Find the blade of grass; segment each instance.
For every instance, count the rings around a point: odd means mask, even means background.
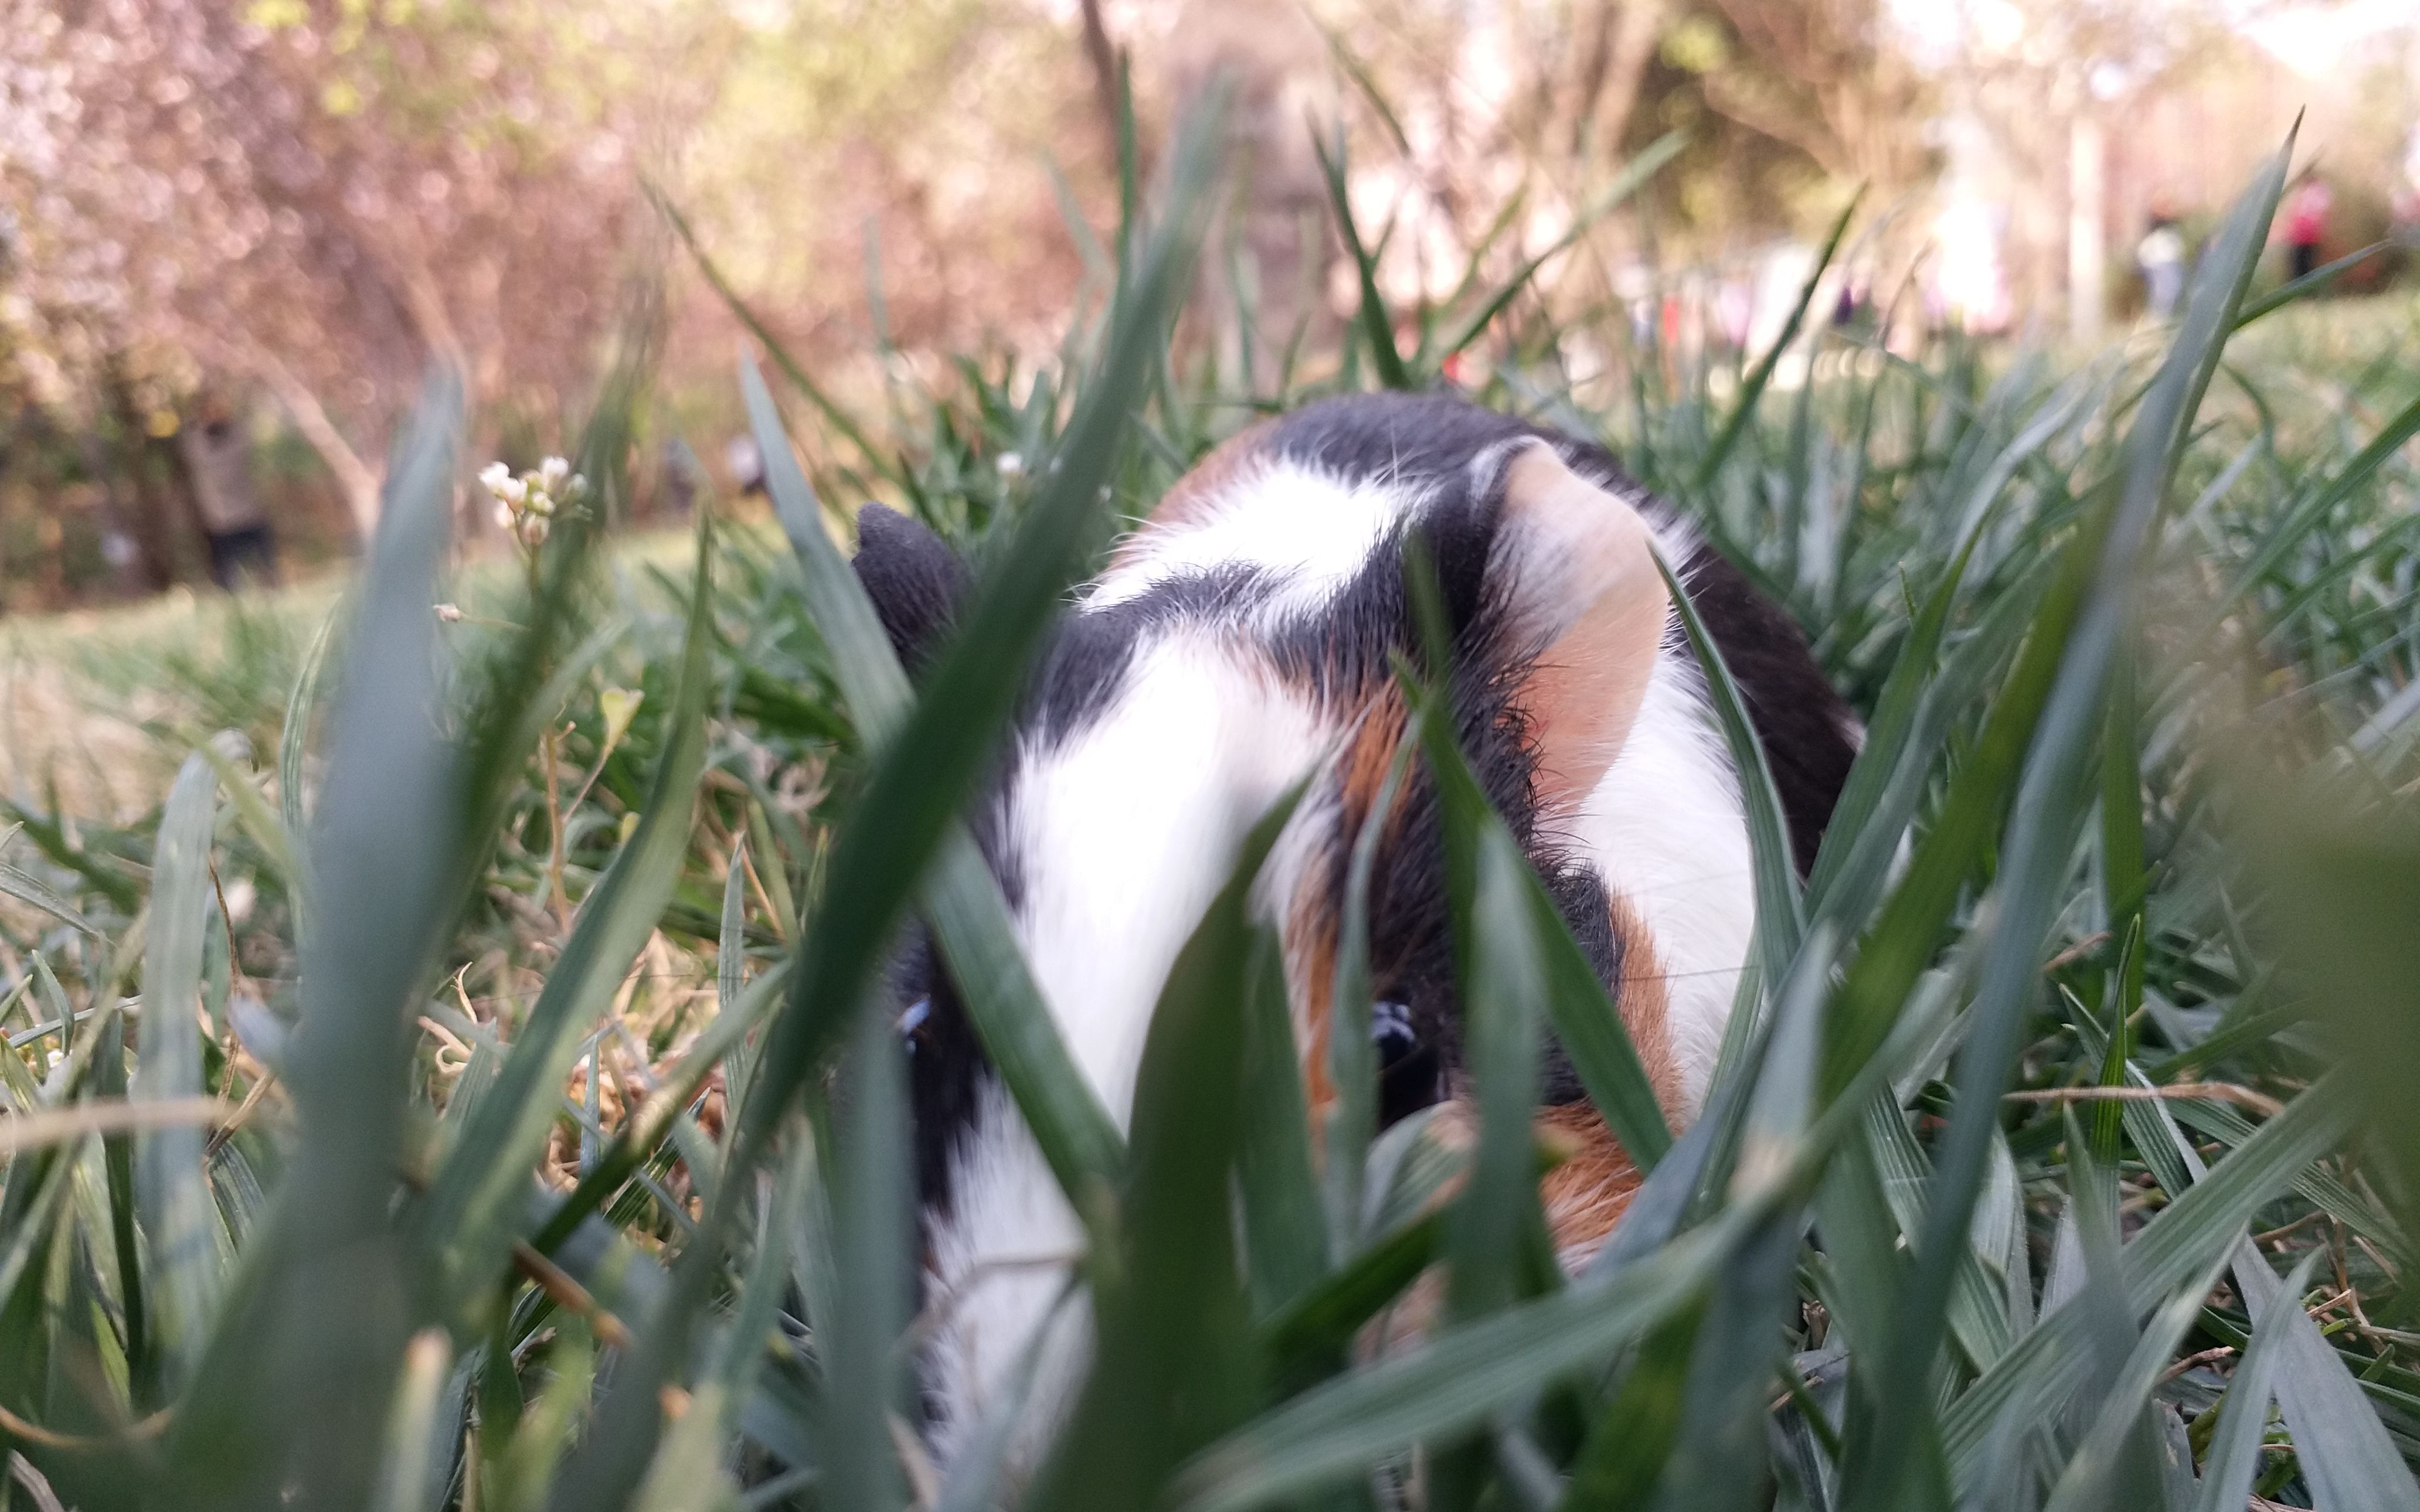
[[[49,914],[98,941],[106,939],[102,931],[81,913],[72,903],[41,881],[15,867],[0,865],[0,893]]]
[[[1032,503],[1002,555],[983,577],[959,633],[934,670],[929,684],[834,842],[831,875],[882,879],[871,885],[833,888],[806,936],[789,1009],[774,1026],[744,1126],[765,1129],[828,1046],[845,1008],[855,1006],[855,987],[888,937],[905,896],[953,822],[963,795],[990,757],[993,733],[1005,724],[1022,690],[1018,670],[1028,663],[1095,532],[1103,488],[1125,444],[1129,401],[1163,337],[1180,277],[1199,235],[1215,138],[1197,117],[1179,150],[1165,221],[1139,263],[1131,287],[1122,287],[1108,351],[1071,424],[1058,468]]]
[[[2127,1494],[2142,1489],[2139,1463],[2133,1470],[2138,1478],[2129,1485],[2127,1458],[2139,1449],[2147,1424],[2145,1413],[2180,1345],[2199,1316],[2204,1300],[2216,1281],[2223,1261],[2207,1268],[2195,1283],[2167,1302],[2142,1334],[2100,1408],[2096,1418],[2055,1485],[2046,1512],[2085,1512],[2091,1508],[2141,1504]]]
[[[674,1270],[673,1284],[596,1413],[596,1430],[567,1468],[553,1503],[583,1512],[624,1506],[663,1428],[659,1392],[680,1370],[693,1324],[721,1272],[721,1241],[737,1214],[742,1184],[798,1100],[869,1004],[870,977],[929,860],[946,837],[1022,692],[1022,673],[1089,542],[1125,432],[1128,404],[1164,334],[1179,276],[1196,240],[1216,136],[1216,109],[1190,121],[1180,138],[1167,214],[1120,298],[1107,354],[1073,422],[1057,468],[977,588],[975,601],[905,724],[880,756],[857,805],[834,839],[821,906],[800,933],[786,1004],[770,1031],[734,1143],[697,1234]],[[750,396],[760,425],[771,413],[759,381]],[[1100,1215],[1099,1196],[1077,1192],[1077,1211]],[[768,480],[783,473],[768,455]]]
[[[2037,991],[2040,953],[2084,817],[2079,781],[2102,714],[2107,671],[2132,615],[2138,562],[2148,548],[2175,467],[2175,442],[2189,424],[2251,270],[2282,185],[2286,159],[2281,153],[2237,203],[2208,257],[2187,320],[2129,433],[2124,479],[2085,600],[2071,630],[2017,788],[2013,812],[2025,816],[2009,836],[1998,887],[2001,903],[1982,943],[1974,1024],[1959,1058],[1957,1103],[1937,1166],[1926,1227],[1890,1339],[1881,1358],[1874,1411],[1853,1432],[1844,1486],[1853,1507],[1898,1506],[1918,1436],[1904,1430],[1920,1416],[1955,1273],[1997,1124],[1996,1105],[2021,1048],[2025,1009]]]
[[[2256,1330],[2273,1312],[2281,1315],[2284,1333],[2276,1366],[2276,1390],[2280,1407],[2294,1440],[2298,1463],[2319,1512],[2410,1512],[2420,1507],[2420,1488],[2356,1381],[2303,1307],[2301,1294],[2285,1290],[2265,1257],[2248,1240],[2236,1246],[2233,1276],[2250,1307]]]
[[[1545,1011],[1557,1038],[1599,1112],[1639,1170],[1650,1173],[1671,1147],[1673,1135],[1619,1011],[1590,961],[1573,940],[1556,904],[1530,867],[1506,872],[1506,884],[1523,896],[1519,909],[1497,927],[1512,929],[1535,952]],[[1499,850],[1513,843],[1500,818],[1492,811],[1464,755],[1445,731],[1424,733],[1424,752],[1450,813],[1473,827],[1473,843]]]
[[[2322,1079],[2175,1201],[2153,1216],[2121,1254],[2129,1304],[2139,1313],[2158,1305],[2198,1273],[2213,1254],[2226,1253],[2254,1213],[2289,1185],[2295,1174],[2338,1145],[2354,1121],[2340,1084]],[[1943,1416],[1942,1440],[1962,1486],[1981,1468],[1979,1456],[1995,1423],[2026,1420],[2063,1397],[2079,1376],[2089,1371],[2089,1324],[2081,1312],[2065,1306],[2046,1310],[2040,1321],[1976,1381]]]
[[[706,762],[705,711],[709,691],[711,516],[701,516],[691,597],[674,709],[666,718],[667,743],[636,826],[608,872],[582,906],[576,924],[492,1085],[441,1165],[416,1221],[421,1242],[452,1296],[470,1300],[491,1287],[520,1224],[525,1179],[555,1118],[555,1102],[582,1038],[610,1004],[670,903],[689,844],[690,812]]]
[[[839,1512],[892,1512],[903,1501],[900,1469],[889,1431],[905,1382],[897,1341],[909,1318],[913,1225],[905,1064],[902,1045],[888,1014],[861,1011],[842,1076],[831,1200],[838,1293],[847,1301],[832,1318],[819,1320],[818,1335],[827,1381],[822,1501]]]
[[[414,1335],[405,1352],[402,1375],[387,1424],[386,1447],[370,1512],[427,1512],[433,1495],[444,1489],[439,1466],[432,1462],[436,1450],[436,1419],[441,1391],[448,1375],[452,1350],[443,1331],[430,1328]]]
[[[1630,160],[1605,188],[1584,204],[1566,231],[1544,251],[1528,260],[1486,300],[1439,348],[1436,359],[1441,362],[1461,352],[1480,338],[1494,320],[1547,264],[1575,244],[1596,223],[1637,191],[1687,145],[1685,134],[1673,131],[1657,139]]]
[[[401,1032],[452,902],[468,885],[455,874],[464,847],[449,817],[460,812],[460,765],[429,717],[439,700],[434,585],[444,549],[462,415],[460,378],[442,369],[432,376],[396,452],[331,731],[328,776],[318,811],[312,866],[320,914],[303,952],[302,1017],[284,1072],[300,1129],[277,1200],[170,1435],[169,1456],[180,1497],[191,1506],[260,1506],[288,1489],[306,1505],[365,1505],[370,1496],[391,1393],[408,1338],[404,1276],[389,1215],[403,1149],[410,1042]]]
[[[1257,929],[1248,948],[1249,961],[1242,1009],[1246,1016],[1240,1096],[1243,1105],[1236,1165],[1255,1317],[1266,1319],[1315,1286],[1327,1272],[1330,1246],[1309,1136],[1310,1119],[1289,1003],[1281,946],[1273,929]]]
[[[1417,731],[1404,732],[1376,795],[1355,836],[1348,864],[1330,1005],[1328,1072],[1333,1101],[1323,1133],[1328,1225],[1340,1262],[1364,1240],[1369,1152],[1376,1132],[1378,1061],[1373,1040],[1373,992],[1370,963],[1370,901],[1377,850],[1385,829],[1381,817],[1391,812],[1416,749]]]
[[[1702,493],[1718,474],[1755,411],[1779,361],[1799,333],[1823,275],[1829,266],[1862,197],[1862,189],[1842,209],[1821,248],[1808,277],[1776,340],[1742,382],[1737,402],[1696,468],[1688,492]]]
[[[200,1029],[195,1016],[200,1001],[204,931],[211,917],[209,858],[218,786],[210,764],[196,754],[184,762],[164,810],[154,856],[151,918],[143,966],[143,999],[138,1060],[130,1091],[135,1103],[165,1103],[187,1102],[205,1093]],[[148,1391],[164,1401],[189,1381],[197,1368],[215,1309],[221,1261],[217,1209],[204,1182],[201,1131],[190,1123],[153,1130],[138,1139],[135,1166],[137,1208],[147,1248],[154,1378]]]
[[[1416,385],[1396,344],[1392,319],[1377,285],[1375,255],[1366,249],[1350,203],[1342,138],[1333,143],[1324,140],[1315,124],[1310,128],[1313,150],[1326,184],[1331,211],[1357,277],[1359,295],[1357,317],[1376,378],[1387,388],[1404,392]]]
[[[911,486],[901,463],[879,451],[848,412],[818,386],[737,292],[704,249],[687,219],[659,187],[649,181],[642,186],[652,205],[672,228],[714,292],[830,425],[850,442],[866,464],[879,475],[904,489]],[[768,479],[777,455],[796,467],[785,448],[778,454],[768,449],[762,454]]]
[[[954,822],[945,833],[923,895],[929,918],[988,1057],[999,1071],[1058,1178],[1071,1196],[1113,1186],[1124,1154],[1124,1140],[1065,1048],[1016,946],[1005,901],[972,839]],[[766,479],[807,581],[806,604],[831,655],[836,677],[861,733],[875,751],[890,748],[907,721],[911,699],[906,676],[859,581],[823,530],[811,488],[791,457],[769,396],[752,368],[742,368],[741,383],[768,465]]]
[[[1313,1389],[1212,1446],[1188,1466],[1175,1485],[1174,1504],[1186,1512],[1241,1512],[1336,1482],[1410,1444],[1481,1424],[1495,1411],[1551,1382],[1607,1359],[1699,1297],[1716,1264],[1739,1237],[1736,1222],[1721,1222],[1685,1236],[1595,1285],[1578,1286],[1439,1333],[1419,1348]]]
[[[2285,1348],[2289,1309],[2273,1306],[2255,1325],[2243,1355],[2227,1384],[2226,1396],[2202,1468],[2201,1491],[2194,1512],[2233,1512],[2248,1504],[2255,1478],[2263,1467],[2262,1447],[2275,1388],[2275,1380]],[[2303,1297],[2321,1251],[2312,1250],[2293,1268],[2281,1290],[2289,1299]]]
[[[1756,899],[1755,964],[1768,977],[1777,977],[1796,956],[1805,929],[1804,901],[1790,844],[1789,832],[1767,758],[1738,686],[1685,589],[1658,552],[1657,564],[1703,676],[1739,781],[1751,850]],[[1746,1035],[1755,1029],[1757,1016],[1734,1013],[1735,1024],[1727,1029],[1716,1074],[1736,1063]]]

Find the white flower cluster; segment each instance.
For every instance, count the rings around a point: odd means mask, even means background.
[[[561,456],[548,456],[536,470],[515,475],[504,461],[492,462],[478,474],[478,480],[496,502],[496,522],[525,548],[534,548],[545,541],[557,510],[578,503],[587,488],[584,476],[571,471],[569,463]]]

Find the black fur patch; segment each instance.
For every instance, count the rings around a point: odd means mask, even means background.
[[[859,548],[852,564],[899,659],[912,677],[924,671],[953,625],[971,579],[957,555],[924,525],[879,504],[867,504],[858,515]]]
[[[974,1120],[981,1091],[993,1073],[950,976],[942,967],[928,936],[919,928],[899,954],[892,972],[893,998],[904,1015],[921,1002],[925,1007],[916,1024],[902,1023],[902,1036],[907,1052],[916,1172],[923,1204],[946,1212],[952,1199],[952,1171],[959,1148]]]

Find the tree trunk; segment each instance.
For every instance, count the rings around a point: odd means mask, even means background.
[[[121,434],[116,460],[130,487],[122,499],[112,480],[117,472],[103,458],[97,430],[86,441],[87,463],[102,485],[105,501],[125,524],[135,548],[141,582],[153,592],[163,591],[185,578],[181,563],[191,555],[180,541],[179,513],[156,471],[157,455],[131,388],[113,363],[103,378],[114,418]],[[191,499],[183,514],[190,524]]]
[[[1618,18],[1609,23],[1611,31],[1602,83],[1592,100],[1584,147],[1605,162],[1619,161],[1648,65],[1652,59],[1665,19],[1665,0],[1624,0]]]
[[[2081,346],[2093,346],[2101,340],[2104,319],[2106,232],[2104,223],[2104,166],[2103,139],[2100,123],[2087,105],[2071,118],[2070,140],[2068,229],[2068,272],[2071,338]]]
[[[1124,112],[1120,62],[1101,13],[1100,0],[1081,0],[1080,14],[1083,44],[1094,80],[1097,108],[1110,162],[1115,163],[1122,150]]]
[[[307,442],[313,447],[338,481],[361,547],[366,550],[375,533],[380,513],[380,476],[349,445],[313,393],[275,354],[256,347],[248,355],[249,363],[276,395]]]
[[[1172,70],[1180,108],[1189,108],[1218,81],[1227,88],[1226,131],[1235,177],[1204,248],[1201,312],[1213,327],[1223,366],[1259,393],[1274,392],[1281,354],[1300,339],[1317,347],[1333,322],[1326,301],[1326,272],[1336,244],[1329,224],[1326,189],[1311,136],[1333,119],[1324,41],[1293,0],[1187,0],[1171,33]]]

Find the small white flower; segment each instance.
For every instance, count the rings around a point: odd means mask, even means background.
[[[1001,454],[996,462],[997,471],[1003,477],[1018,477],[1025,471],[1024,460],[1019,453],[1012,451]]]
[[[545,491],[532,490],[525,507],[528,513],[534,516],[551,516],[554,509],[554,501]]]
[[[529,482],[526,478],[515,478],[507,476],[500,481],[493,489],[497,497],[508,504],[517,507],[525,506],[531,492]]]
[[[499,529],[510,531],[514,526],[515,514],[511,506],[500,501],[494,512],[493,517]]]
[[[478,472],[478,482],[493,495],[503,498],[504,486],[511,480],[511,471],[503,461],[494,461]]]
[[[527,545],[534,548],[543,543],[549,534],[549,522],[545,517],[534,514],[524,518],[520,528],[521,537]]]
[[[559,492],[564,482],[570,474],[570,464],[562,456],[548,456],[542,461],[537,472],[538,486],[550,494]]]
[[[568,500],[576,500],[584,495],[588,485],[583,474],[571,473],[562,496]]]

